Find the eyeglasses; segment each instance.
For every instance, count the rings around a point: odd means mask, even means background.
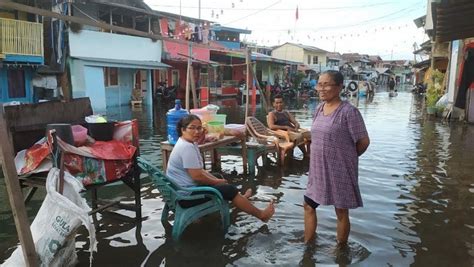
[[[203,131],[204,128],[201,126],[188,126],[190,127],[186,127],[186,129],[200,132]]]
[[[330,89],[331,87],[338,86],[338,84],[317,84],[316,87],[317,90],[326,90],[326,91]]]

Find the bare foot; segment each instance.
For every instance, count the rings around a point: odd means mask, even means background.
[[[275,211],[274,204],[273,200],[271,200],[269,204],[265,209],[261,211],[261,215],[258,217],[264,222],[268,222],[268,221],[273,215]]]
[[[244,192],[243,197],[247,198],[247,199],[251,197],[252,195],[252,189],[248,188],[250,189],[247,189],[245,193]]]

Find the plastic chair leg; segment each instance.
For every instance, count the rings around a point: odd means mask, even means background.
[[[162,212],[161,221],[163,225],[167,224],[168,222],[168,218],[169,212],[170,210],[168,205],[166,203],[165,205]]]

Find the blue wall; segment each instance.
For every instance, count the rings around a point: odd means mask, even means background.
[[[103,67],[89,66],[84,66],[83,68],[84,72],[85,96],[89,97],[91,102],[94,113],[98,113],[105,114],[106,110],[106,98],[104,82],[104,74]]]
[[[232,49],[240,49],[240,42],[223,41],[216,41],[223,45],[227,48]]]
[[[33,100],[32,86],[31,82],[33,74],[33,70],[30,68],[23,68],[25,75],[25,82],[26,96],[23,98],[10,98],[8,95],[8,85],[7,72],[7,68],[0,68],[0,102],[4,102],[17,101],[24,103],[31,103]]]
[[[126,69],[118,68],[119,82],[118,86],[105,87],[105,91],[106,97],[107,108],[120,106],[123,105],[129,105],[130,103],[133,86],[133,81],[136,70],[134,69]]]

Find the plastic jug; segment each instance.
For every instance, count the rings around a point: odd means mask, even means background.
[[[181,108],[181,102],[178,98],[175,101],[175,108],[171,109],[167,112],[167,130],[168,142],[171,144],[176,144],[177,141],[179,137],[176,128],[176,126],[179,120],[184,117],[188,115],[190,113],[186,110]]]

